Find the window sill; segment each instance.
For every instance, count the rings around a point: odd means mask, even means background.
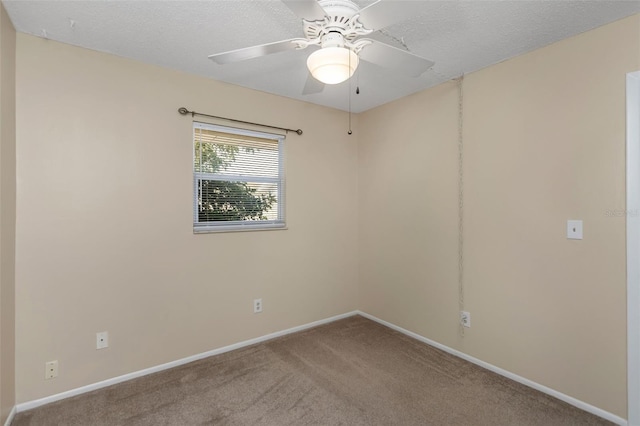
[[[275,231],[286,230],[289,228],[285,225],[280,226],[264,227],[244,227],[232,226],[226,227],[222,226],[216,227],[210,227],[194,228],[193,231],[194,234],[204,234],[219,233],[242,232],[248,232],[271,231]]]

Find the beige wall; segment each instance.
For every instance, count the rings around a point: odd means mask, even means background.
[[[4,423],[15,403],[15,259],[16,182],[16,136],[15,113],[15,69],[16,33],[6,13],[4,6],[0,5],[0,349],[0,423]]]
[[[404,99],[370,111],[360,116],[361,132],[359,136],[360,262],[360,305],[364,311],[454,347],[457,327],[455,319],[446,322],[442,320],[457,311],[457,288],[455,279],[457,270],[457,99],[454,83],[447,83]]]
[[[20,403],[353,310],[357,308],[357,170],[357,141],[347,135],[345,113],[42,39],[18,33],[17,75],[18,183],[16,271],[17,399]],[[194,235],[192,231],[192,119],[176,113],[180,106],[216,115],[304,129],[304,136],[290,135],[286,141],[287,216],[289,230]],[[44,381],[44,362],[58,359],[60,377]],[[110,334],[110,348],[96,352],[95,333],[106,329]],[[252,311],[252,299],[263,297],[264,313],[255,316]]]
[[[625,73],[640,69],[640,18],[639,14],[466,76],[464,83],[464,242],[465,308],[472,314],[472,326],[461,338],[458,331],[457,187],[457,88],[452,82],[361,115],[359,148],[360,210],[360,308],[372,314],[519,375],[626,418],[626,338],[625,217],[608,217],[606,211],[625,208]],[[566,240],[566,219],[584,219],[584,241]]]

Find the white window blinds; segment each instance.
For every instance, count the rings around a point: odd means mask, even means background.
[[[284,136],[236,129],[194,122],[194,231],[199,232],[246,229],[280,228],[285,226],[284,217],[284,183],[282,153]]]

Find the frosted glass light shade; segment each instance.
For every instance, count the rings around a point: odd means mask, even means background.
[[[358,56],[351,50],[343,47],[326,47],[315,51],[307,58],[307,66],[314,78],[326,84],[337,84],[343,82],[352,76],[358,66],[359,60]]]

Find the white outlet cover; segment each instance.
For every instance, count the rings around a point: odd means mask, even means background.
[[[567,239],[571,239],[582,240],[583,238],[583,220],[567,220]]]
[[[108,336],[108,332],[104,331],[105,332],[100,332],[96,333],[96,349],[103,349],[108,347],[109,345]]]
[[[45,379],[52,379],[58,376],[58,362],[59,361],[55,360],[54,361],[50,361],[45,363]]]
[[[254,299],[254,313],[261,313],[263,308],[262,304],[262,300],[261,298],[259,299]]]

